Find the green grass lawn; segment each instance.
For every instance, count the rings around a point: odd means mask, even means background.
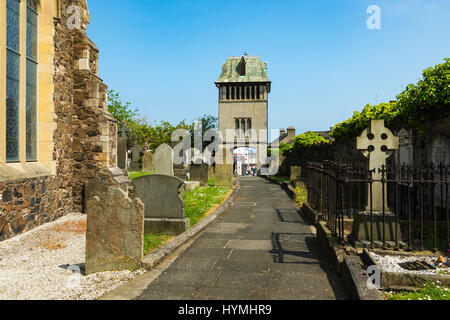
[[[145,255],[161,246],[165,243],[173,238],[174,237],[170,235],[152,234],[146,234],[144,237],[144,255]]]
[[[184,196],[185,208],[185,216],[190,219],[190,225],[191,227],[198,223],[205,215],[208,211],[214,207],[222,202],[231,189],[231,187],[213,187],[200,187],[195,190],[191,191],[185,192]]]
[[[390,300],[450,300],[450,288],[443,287],[438,284],[425,283],[422,288],[419,288],[415,291],[401,291],[390,293],[386,293],[387,298]]]
[[[209,211],[224,200],[227,194],[231,191],[232,187],[214,187],[214,179],[210,179],[208,187],[200,187],[195,190],[185,192],[183,197],[185,204],[185,216],[190,219],[190,225],[191,227],[198,223],[205,215]],[[174,236],[158,234],[146,234],[144,237],[144,255],[158,248],[168,241],[175,237]],[[135,178],[139,176],[148,175],[140,172],[134,172],[138,175],[133,175]],[[131,179],[131,172],[130,175],[130,180]]]
[[[129,174],[129,179],[132,180],[139,177],[144,176],[150,175],[154,173],[146,172],[134,171],[130,171],[128,172]]]

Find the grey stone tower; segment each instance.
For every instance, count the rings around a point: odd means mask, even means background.
[[[237,147],[249,146],[250,141],[256,142],[256,144],[267,144],[268,108],[268,94],[270,93],[271,83],[267,76],[267,63],[261,62],[260,57],[245,55],[238,57],[229,57],[223,66],[222,72],[217,82],[215,83],[219,90],[219,131],[222,133],[223,141],[227,146],[231,150]],[[227,129],[235,130],[236,134],[233,138],[227,137]],[[250,135],[258,132],[257,138]]]

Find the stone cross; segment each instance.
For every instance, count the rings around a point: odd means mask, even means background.
[[[374,180],[381,180],[382,175],[379,171],[383,165],[386,166],[386,159],[391,155],[387,152],[390,150],[397,150],[399,147],[399,138],[394,135],[384,124],[384,120],[371,120],[370,126],[363,131],[361,135],[357,139],[357,150],[363,150],[363,155],[369,159],[369,171],[374,169],[377,171],[372,176]],[[372,208],[374,212],[382,212],[383,208],[383,200],[381,182],[378,181],[373,183],[372,198]],[[368,204],[366,210],[370,211],[370,190],[368,190]],[[385,208],[387,208],[387,199],[386,184],[385,187]]]
[[[119,132],[120,132],[121,137],[127,137],[129,132],[130,132],[130,129],[127,127],[125,122],[122,122]]]

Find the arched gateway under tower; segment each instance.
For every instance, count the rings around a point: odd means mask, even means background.
[[[268,95],[271,89],[271,83],[267,76],[267,63],[261,61],[259,57],[245,55],[237,57],[229,57],[223,66],[222,72],[218,80],[215,84],[219,90],[219,129],[223,143],[232,153],[234,149],[241,147],[254,147],[258,152],[258,169],[264,163],[259,154],[261,149],[266,151],[268,135]]]

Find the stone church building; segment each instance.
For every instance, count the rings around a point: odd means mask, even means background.
[[[0,0],[0,241],[31,229],[44,223],[52,221],[68,213],[84,211],[84,186],[88,180],[98,176],[112,185],[127,186],[128,180],[117,166],[117,122],[107,110],[107,87],[98,76],[98,62],[99,50],[85,33],[90,20],[86,0]]]
[[[258,145],[263,145],[266,149],[268,134],[268,96],[271,90],[271,83],[267,76],[267,63],[261,61],[259,57],[244,54],[243,56],[229,57],[223,66],[221,75],[215,84],[219,90],[219,130],[222,136],[223,142],[229,150],[233,150],[239,147],[252,147],[256,149]],[[263,163],[258,163],[259,166]]]

